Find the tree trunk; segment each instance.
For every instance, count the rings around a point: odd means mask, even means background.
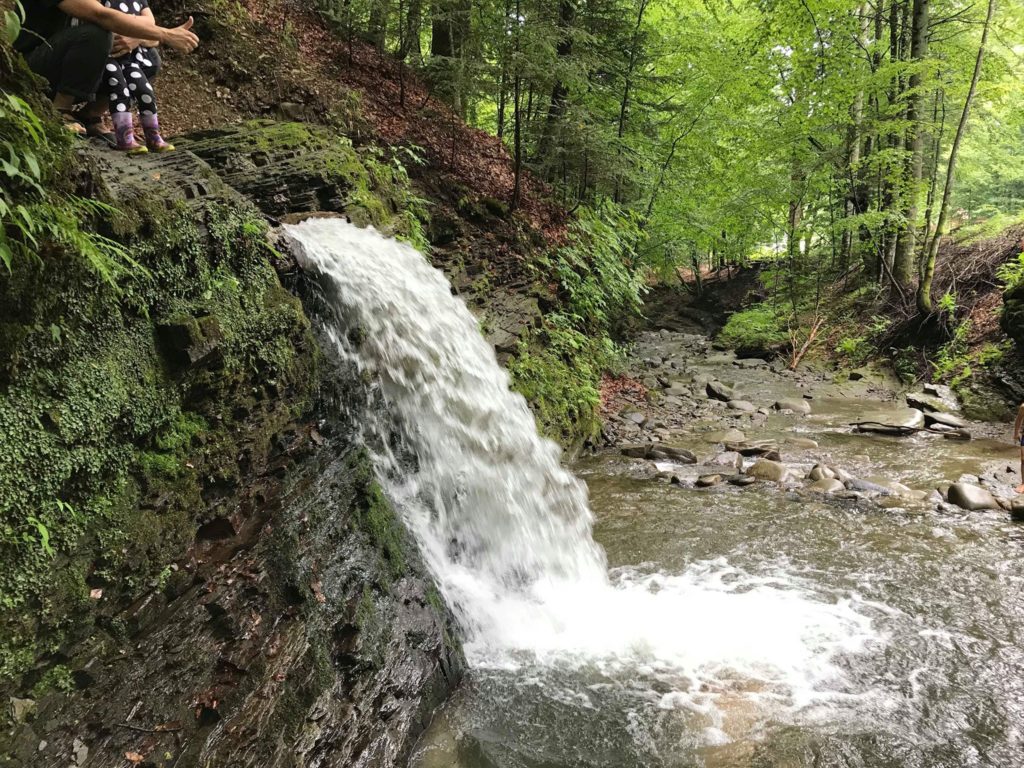
[[[522,153],[521,86],[520,55],[521,13],[521,0],[515,0],[516,17],[515,40],[513,62],[514,73],[513,90],[514,170],[514,181],[510,204],[510,209],[514,210],[519,206],[521,191]]]
[[[555,165],[552,155],[558,126],[567,111],[569,90],[561,77],[561,73],[556,70],[556,78],[553,86],[543,130],[537,152],[537,161],[546,168],[546,177],[551,180],[551,170]],[[559,68],[564,67],[566,62],[571,58],[573,49],[573,36],[572,31],[576,14],[575,0],[560,0],[558,21],[559,39],[556,48],[556,56]]]
[[[926,132],[922,119],[923,100],[921,90],[922,75],[919,67],[913,71],[909,79],[909,89],[907,103],[907,118],[910,125],[909,143],[911,152],[910,171],[908,181],[907,203],[904,210],[905,225],[898,240],[893,267],[894,278],[901,287],[908,287],[913,281],[919,209],[918,205],[923,174],[924,153],[926,144]],[[928,54],[929,0],[914,0],[911,23],[911,61],[919,66]]]
[[[384,52],[387,33],[387,24],[390,11],[390,0],[373,0],[371,5],[368,29],[368,36],[370,41],[379,51]]]
[[[928,314],[932,311],[931,290],[938,248],[947,219],[954,182],[956,164],[959,150],[966,128],[972,103],[980,77],[988,36],[995,10],[995,0],[988,0],[987,11],[969,90],[966,96],[963,108],[948,159],[944,188],[934,235],[931,239],[925,261],[923,276],[917,294],[917,304],[920,314]]]

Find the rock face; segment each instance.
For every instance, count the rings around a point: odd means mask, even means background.
[[[971,511],[1001,508],[998,502],[988,490],[972,484],[958,482],[950,486],[948,493],[948,501],[960,508]]]

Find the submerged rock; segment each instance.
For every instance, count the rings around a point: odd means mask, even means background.
[[[810,403],[804,399],[799,399],[792,398],[788,399],[781,399],[775,402],[774,407],[778,411],[790,411],[801,414],[810,414],[812,409]]]
[[[813,481],[830,480],[836,478],[836,472],[829,467],[821,464],[816,464],[811,470],[807,478]]]
[[[993,509],[999,509],[1000,505],[993,495],[987,490],[978,486],[963,482],[958,482],[950,486],[948,493],[948,502],[960,508],[970,511]]]

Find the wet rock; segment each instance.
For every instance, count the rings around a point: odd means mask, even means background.
[[[807,400],[801,399],[790,399],[781,399],[775,402],[774,407],[776,411],[790,411],[801,414],[811,414],[811,405]]]
[[[757,478],[746,474],[735,474],[727,477],[726,480],[729,484],[741,487],[750,485],[757,482]]]
[[[795,437],[786,438],[786,443],[798,449],[807,450],[813,450],[819,447],[818,443],[814,439]]]
[[[745,441],[746,437],[744,433],[736,429],[722,430],[709,432],[702,436],[704,440],[711,443],[740,443]]]
[[[830,480],[836,478],[836,473],[830,467],[820,464],[816,464],[811,470],[807,478],[813,481]]]
[[[905,397],[908,406],[922,411],[931,412],[942,412],[959,411],[959,406],[951,391],[948,398],[925,392],[916,392],[914,393],[907,393]]]
[[[634,446],[625,446],[621,448],[621,454],[631,458],[638,458],[642,459],[647,458],[651,449],[651,445],[638,445]]]
[[[156,325],[157,336],[166,357],[175,365],[181,368],[191,368],[214,365],[222,360],[221,345],[223,338],[219,323],[215,317],[207,316],[197,318],[187,315],[180,315],[167,322]]]
[[[648,420],[646,416],[639,412],[629,412],[622,415],[622,418],[635,424],[641,427],[646,424]]]
[[[781,483],[786,482],[790,477],[789,469],[779,462],[767,459],[758,459],[751,467],[746,470],[746,474],[759,480]]]
[[[965,442],[970,441],[972,438],[971,434],[967,431],[962,429],[954,429],[956,430],[947,431],[942,434],[943,439]]]
[[[763,367],[767,367],[768,363],[766,360],[758,358],[741,358],[734,361],[734,365],[744,369],[749,369]]]
[[[665,454],[665,457],[679,463],[694,464],[697,462],[697,457],[692,451],[678,446],[664,445],[655,450]]]
[[[710,474],[706,475],[702,475],[697,478],[695,485],[702,488],[711,487],[720,484],[722,481],[722,476],[718,474]]]
[[[1012,519],[1020,522],[1024,522],[1024,495],[1019,495],[1010,501],[1010,511]]]
[[[727,402],[734,399],[733,390],[726,385],[718,381],[709,381],[705,387],[706,393],[709,398],[723,402]]]
[[[838,480],[833,478],[822,478],[808,487],[812,491],[827,494],[832,494],[845,490],[844,484]]]
[[[888,496],[894,493],[890,488],[874,482],[854,477],[850,477],[843,482],[847,489],[864,493],[870,493]]]
[[[976,485],[963,482],[957,482],[950,486],[948,493],[948,502],[960,508],[970,511],[993,509],[1001,508],[997,501],[989,491]]]
[[[766,440],[758,441],[726,442],[725,446],[728,451],[733,451],[748,457],[765,457],[769,454],[778,454],[778,446],[774,441]]]
[[[734,451],[728,451],[719,454],[712,459],[711,463],[715,465],[731,467],[737,469],[741,468],[743,463],[743,459],[742,455]]]
[[[73,741],[73,752],[72,757],[73,761],[76,766],[85,766],[89,753],[89,748],[81,739],[76,737]]]
[[[754,405],[748,401],[738,400],[730,400],[727,404],[730,409],[745,413],[753,413],[756,409]]]
[[[963,419],[954,415],[942,412],[924,412],[925,426],[940,425],[960,429],[967,427],[967,422]]]

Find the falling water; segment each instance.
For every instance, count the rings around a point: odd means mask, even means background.
[[[559,447],[539,435],[526,401],[509,389],[509,380],[464,303],[452,294],[446,278],[411,247],[337,219],[313,219],[287,229],[305,269],[320,278],[339,319],[328,332],[342,353],[379,383],[384,416],[366,415],[365,440],[374,452],[379,477],[416,538],[441,589],[459,620],[470,665],[515,668],[522,664],[595,665],[604,670],[640,669],[670,672],[677,691],[693,691],[723,675],[744,677],[781,694],[795,707],[840,686],[842,674],[834,659],[840,652],[856,652],[876,637],[870,622],[847,597],[821,595],[781,568],[778,574],[741,572],[724,560],[695,563],[680,573],[663,573],[643,565],[609,574],[604,555],[591,536],[592,519],[584,486],[561,465]],[[410,470],[388,448],[396,433],[416,464]]]

